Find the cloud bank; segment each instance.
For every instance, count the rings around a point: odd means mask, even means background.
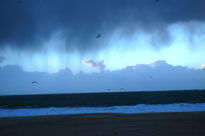
[[[0,67],[0,81],[1,85],[0,92],[1,95],[10,94],[26,94],[59,93],[68,93],[91,92],[103,92],[108,91],[107,88],[111,89],[110,91],[141,91],[164,90],[175,90],[198,89],[205,89],[205,83],[204,85],[205,77],[205,71],[201,69],[197,70],[179,66],[173,66],[168,64],[164,61],[159,61],[147,65],[143,64],[139,64],[132,66],[128,66],[120,70],[112,71],[106,71],[98,73],[94,73],[86,74],[82,72],[75,75],[67,68],[63,69],[56,73],[51,74],[40,72],[26,72],[22,70],[19,66],[8,66]],[[34,80],[38,82],[37,84],[30,83]],[[125,88],[122,90],[119,88]]]
[[[0,57],[0,63],[2,63],[5,59],[5,57],[1,56]]]

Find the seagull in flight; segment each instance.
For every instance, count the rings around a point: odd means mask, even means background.
[[[32,84],[37,84],[37,82],[36,81],[32,81]]]
[[[101,37],[101,34],[98,34],[96,38],[97,39]]]

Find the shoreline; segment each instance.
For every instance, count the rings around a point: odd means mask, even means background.
[[[9,119],[16,119],[33,118],[51,118],[66,117],[83,116],[81,117],[94,116],[99,116],[97,115],[102,116],[100,115],[104,116],[108,115],[109,116],[121,116],[126,115],[124,116],[129,115],[127,116],[132,115],[130,116],[135,115],[143,116],[157,114],[161,115],[168,114],[195,114],[195,113],[198,114],[204,113],[205,115],[205,111],[186,111],[188,112],[184,111],[186,112],[153,112],[137,113],[109,113],[111,112],[105,113],[85,113],[69,114],[63,114],[47,115],[42,115],[26,116],[18,116],[4,117],[0,117],[0,125],[2,124],[1,120],[7,119],[11,118]]]
[[[104,135],[109,136],[121,136],[125,135],[130,136],[130,135],[149,136],[151,135],[156,136],[164,135],[169,136],[204,136],[205,132],[205,112],[172,112],[150,113],[128,114],[102,113],[88,114],[51,115],[43,116],[33,116],[11,117],[0,117],[0,136],[8,136],[13,135],[18,136],[27,136],[25,135],[36,136],[34,135],[43,136],[48,135],[55,136],[59,135],[62,136],[66,135],[85,136],[100,136]]]
[[[85,114],[110,113],[132,114],[148,113],[152,113],[171,112],[182,112],[205,111],[205,103],[192,104],[188,103],[175,103],[173,104],[166,104],[152,105],[144,104],[121,106],[101,107],[55,107],[43,108],[39,108],[11,109],[0,109],[0,117],[11,117],[30,116],[34,116],[61,115]]]

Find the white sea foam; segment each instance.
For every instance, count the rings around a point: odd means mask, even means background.
[[[142,113],[161,112],[184,112],[201,111],[205,111],[205,103],[195,104],[181,103],[178,103],[174,104],[165,104],[155,105],[141,104],[130,106],[122,106],[102,107],[65,107],[59,108],[55,107],[45,108],[36,108],[16,109],[0,109],[0,117],[5,117],[24,116],[31,116],[48,115],[52,115],[69,114],[73,114],[92,113],[123,113],[127,114],[136,113]]]

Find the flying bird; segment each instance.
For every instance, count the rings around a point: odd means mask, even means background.
[[[154,0],[157,2],[159,2],[159,0]]]
[[[37,84],[37,82],[36,81],[32,81],[32,84]]]
[[[101,34],[98,34],[96,38],[97,39],[101,37]]]

